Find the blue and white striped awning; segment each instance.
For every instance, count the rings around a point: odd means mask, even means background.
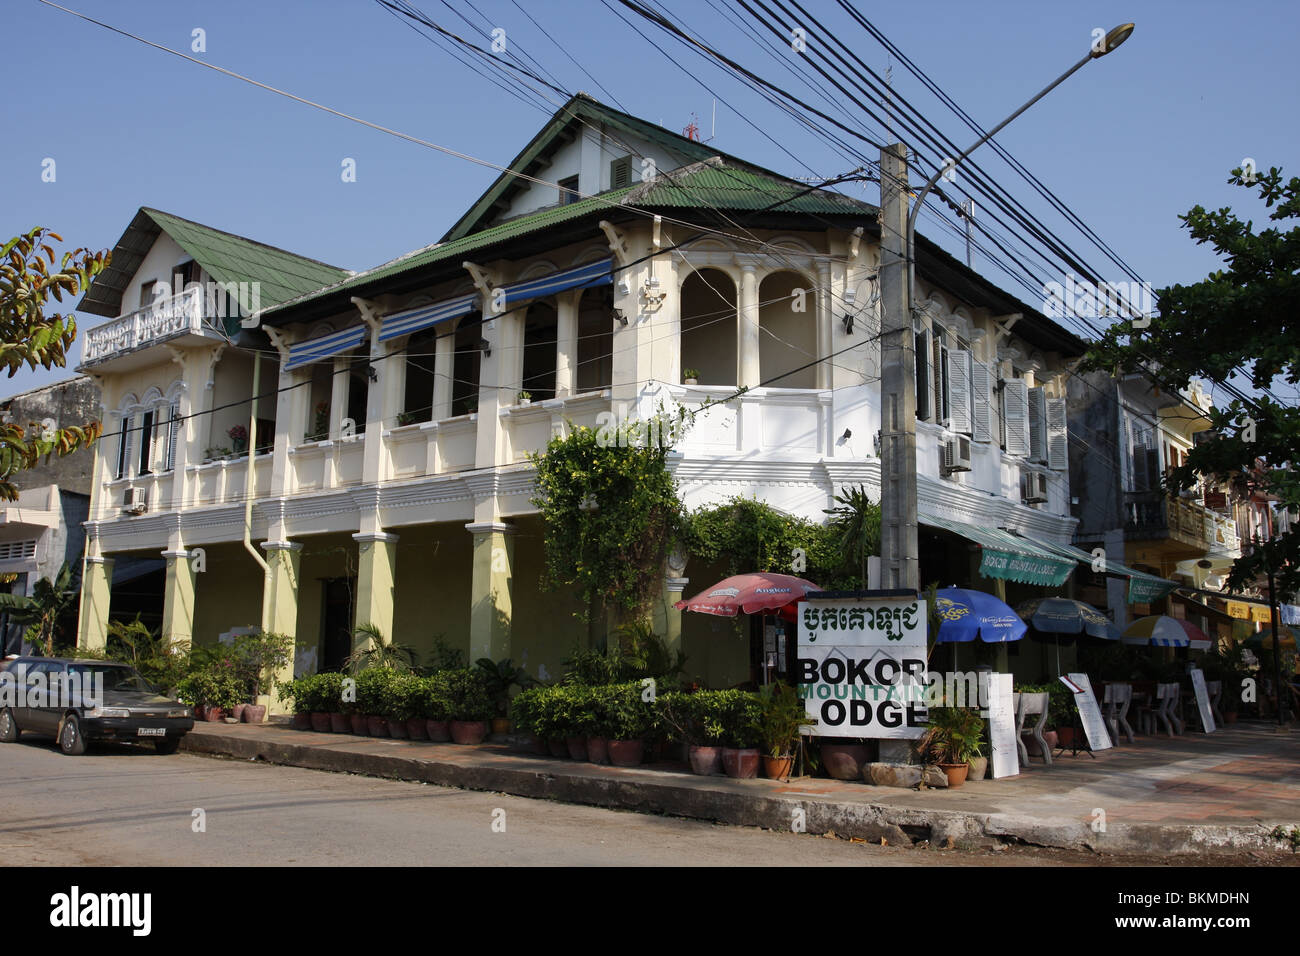
[[[449,320],[465,315],[479,307],[479,294],[476,292],[448,300],[385,316],[383,320],[379,340],[384,341],[410,334]]]
[[[505,286],[503,303],[507,306],[523,300],[544,297],[572,289],[589,288],[612,284],[612,257],[542,277]]]
[[[285,370],[290,371],[334,356],[358,347],[362,344],[366,336],[366,328],[364,324],[358,325],[299,343],[290,346],[288,360],[285,365]]]

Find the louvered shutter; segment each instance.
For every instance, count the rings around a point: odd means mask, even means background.
[[[928,420],[930,413],[930,402],[931,396],[929,383],[930,379],[928,372],[929,340],[928,333],[923,329],[914,332],[916,387],[916,417],[921,420]]]
[[[993,441],[992,417],[993,377],[991,368],[987,364],[976,362],[972,363],[971,387],[971,403],[973,434],[974,441],[989,442]]]
[[[931,344],[932,402],[930,421],[939,422],[943,415],[944,384],[943,379],[943,346],[941,333],[932,333]]]
[[[172,404],[170,408],[169,431],[166,470],[173,470],[176,465],[176,453],[178,438],[182,425],[179,414],[179,404]]]
[[[1027,397],[1028,401],[1029,435],[1029,460],[1040,462],[1046,460],[1046,420],[1045,397],[1042,387],[1028,389]]]
[[[970,434],[972,429],[970,374],[970,352],[960,350],[950,350],[947,354],[947,371],[949,394],[949,417],[948,426],[952,431]]]
[[[132,443],[132,430],[133,420],[131,416],[126,416],[121,419],[121,429],[119,440],[117,478],[126,477],[131,459]]]
[[[1063,471],[1068,468],[1068,441],[1066,399],[1048,399],[1046,403],[1047,435],[1047,456],[1049,469]]]
[[[1005,382],[1003,392],[1003,412],[1006,446],[1006,452],[1011,455],[1024,457],[1029,454],[1030,446],[1028,411],[1028,387],[1024,380],[1015,379]]]

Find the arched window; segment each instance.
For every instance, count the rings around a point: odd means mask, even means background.
[[[765,275],[759,286],[759,325],[760,381],[769,383],[775,388],[817,388],[817,367],[813,364],[817,357],[816,329],[817,317],[816,286],[803,276],[787,270]]]
[[[738,324],[736,285],[728,274],[717,269],[705,268],[688,275],[681,285],[680,360],[683,377],[688,370],[696,371],[699,385],[721,385],[734,386],[738,380],[737,334]]]

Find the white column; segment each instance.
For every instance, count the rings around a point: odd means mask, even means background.
[[[451,409],[453,389],[455,336],[455,332],[449,329],[437,335],[435,346],[434,368],[435,372],[432,402],[431,421],[436,422],[451,417]]]
[[[739,291],[738,314],[738,386],[756,387],[761,380],[758,293],[758,280],[756,266],[745,263],[742,267],[742,279]]]
[[[576,367],[578,359],[578,308],[583,290],[573,290],[557,296],[556,398],[561,398],[575,394],[577,390],[576,375]]]

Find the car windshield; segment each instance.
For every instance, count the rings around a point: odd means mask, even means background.
[[[88,677],[92,680],[103,680],[103,691],[152,692],[156,690],[131,667],[120,665],[74,664],[69,667],[70,673],[77,674],[84,680]]]

